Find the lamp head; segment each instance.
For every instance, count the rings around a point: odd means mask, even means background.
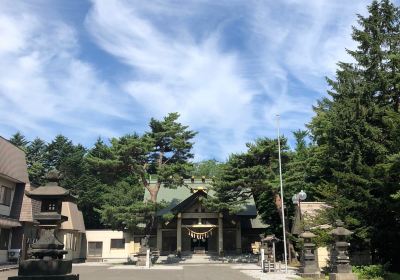
[[[307,194],[302,190],[301,190],[298,195],[299,200],[305,200],[307,198]]]
[[[292,196],[292,200],[293,204],[297,205],[298,203],[298,196],[299,195],[295,194]]]

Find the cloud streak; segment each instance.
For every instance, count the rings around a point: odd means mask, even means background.
[[[72,15],[57,16],[70,9],[48,2],[53,8],[44,10],[26,1],[14,5],[10,2],[0,2],[0,38],[8,38],[0,41],[0,114],[1,134],[8,136],[18,129],[30,136],[39,136],[49,140],[57,133],[62,133],[89,146],[97,136],[112,137],[135,131],[143,132],[150,117],[161,117],[174,110],[181,114],[183,122],[199,132],[195,147],[196,159],[213,158],[224,159],[231,153],[245,150],[245,143],[261,136],[275,137],[276,131],[275,115],[280,113],[283,132],[290,137],[290,131],[303,127],[312,117],[312,105],[325,94],[326,86],[324,76],[333,76],[338,60],[350,60],[344,48],[355,48],[351,38],[351,26],[356,23],[356,13],[365,13],[367,1],[292,0],[272,1],[131,1],[119,0],[107,1],[93,0],[84,14],[84,21],[74,22],[69,19]],[[111,76],[103,69],[111,68]]]
[[[110,87],[107,81],[100,80],[93,66],[79,58],[79,45],[75,29],[61,21],[53,21],[47,22],[44,16],[31,11],[28,6],[20,5],[14,9],[0,8],[0,38],[8,38],[1,41],[0,46],[0,102],[1,117],[0,122],[3,126],[13,127],[31,136],[39,136],[49,139],[57,133],[65,133],[71,136],[85,135],[86,130],[92,133],[100,132],[105,133],[105,129],[94,129],[102,118],[120,118],[124,116],[110,104],[119,102],[112,96]],[[106,136],[112,136],[110,130]],[[93,114],[97,117],[92,119]]]

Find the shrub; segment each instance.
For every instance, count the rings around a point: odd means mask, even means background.
[[[353,268],[353,272],[357,274],[360,280],[361,279],[366,279],[383,280],[386,274],[386,270],[384,266],[382,265],[370,265],[368,266],[354,266]]]

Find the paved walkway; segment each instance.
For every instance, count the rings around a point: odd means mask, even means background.
[[[73,265],[73,272],[80,275],[80,280],[155,280],[159,279],[162,280],[245,280],[266,279],[270,280],[291,279],[297,276],[293,275],[287,277],[283,274],[263,274],[258,266],[251,264],[231,265],[225,264],[203,265],[205,264],[182,265],[157,265],[151,269],[138,269],[137,267],[128,265],[91,265],[86,264],[82,265]],[[17,269],[8,271],[0,272],[0,280],[6,280],[8,276],[13,276],[17,274]]]

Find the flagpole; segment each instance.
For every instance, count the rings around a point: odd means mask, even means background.
[[[280,137],[280,115],[277,115],[278,136],[278,147],[279,167],[280,186],[281,204],[282,219],[283,233],[284,250],[285,268],[285,273],[288,273],[287,249],[286,238],[285,216],[284,209],[284,198],[283,193],[282,172],[281,156]]]

